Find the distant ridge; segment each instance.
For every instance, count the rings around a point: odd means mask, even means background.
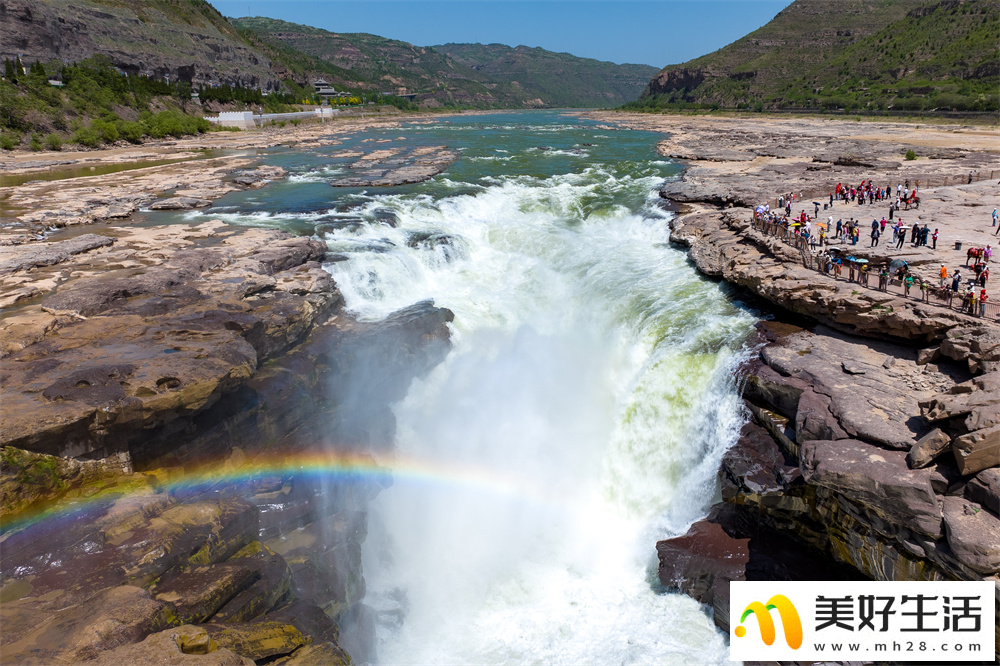
[[[637,91],[641,91],[656,68],[640,64],[619,64],[574,56],[568,53],[553,52],[537,47],[456,43],[451,43],[432,47],[437,51],[445,54],[460,63],[499,82],[516,80],[528,93],[549,101],[550,105],[568,107],[614,106],[635,98]]]
[[[457,105],[487,107],[612,107],[635,98],[657,69],[644,65],[620,65],[522,46],[514,48],[502,45],[458,44],[424,47],[365,33],[337,33],[280,20],[260,17],[244,17],[231,20],[239,29],[253,33],[266,43],[299,52],[339,69],[344,73],[332,83],[415,96],[418,103],[427,107]]]
[[[618,65],[535,48],[469,44],[423,47],[370,34],[343,34],[262,16],[227,19],[206,0],[0,0],[0,61],[20,58],[23,63],[63,64],[80,62],[101,55],[115,68],[130,75],[147,75],[156,79],[210,86],[221,84],[274,91],[308,92],[319,77],[343,90],[412,96],[418,106],[428,108],[455,106],[485,108],[614,107],[636,98],[657,68],[641,65]]]
[[[661,70],[649,83],[640,98],[631,108],[721,107],[788,108],[997,111],[1000,100],[1000,0],[795,0],[768,24],[716,52]]]

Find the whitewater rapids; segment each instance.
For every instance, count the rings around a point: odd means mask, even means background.
[[[408,140],[457,148],[463,155],[446,173],[416,187],[332,193],[325,182],[344,167],[323,156],[275,155],[293,173],[286,183],[233,199],[231,210],[218,206],[209,213],[228,222],[313,231],[341,260],[327,264],[351,311],[370,321],[427,298],[454,312],[451,353],[395,407],[398,459],[427,473],[402,475],[371,504],[364,554],[365,602],[374,611],[380,664],[729,664],[725,638],[693,599],[658,588],[654,543],[679,534],[704,515],[715,494],[718,463],[746,418],[733,379],[756,315],[733,301],[725,286],[701,278],[669,240],[669,214],[658,207],[657,186],[679,168],[655,155],[656,134],[612,132],[547,111],[452,120],[385,130],[387,139],[406,132]]]
[[[668,247],[667,215],[655,208],[655,178],[632,178],[595,165],[575,175],[497,178],[474,192],[442,197],[391,196],[370,204],[393,209],[401,219],[397,229],[373,228],[344,239],[329,239],[334,251],[370,241],[387,249],[356,254],[330,267],[351,309],[372,320],[426,297],[455,312],[452,354],[396,406],[398,454],[444,470],[439,478],[419,483],[402,481],[383,493],[372,507],[365,559],[368,604],[379,612],[379,659],[384,664],[728,663],[725,641],[693,600],[655,590],[655,540],[683,532],[711,501],[719,456],[733,441],[743,418],[731,374],[740,357],[739,343],[753,319],[730,304],[718,287],[699,278],[678,251]],[[429,248],[406,245],[412,234],[437,234],[448,240]],[[615,199],[646,197],[638,211],[616,203]],[[453,469],[478,471],[473,484]]]

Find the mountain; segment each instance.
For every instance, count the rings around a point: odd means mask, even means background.
[[[535,48],[472,44],[449,44],[433,47],[419,47],[405,42],[363,33],[336,33],[316,28],[263,17],[233,19],[233,24],[242,30],[251,31],[268,44],[279,45],[316,58],[347,73],[330,81],[335,84],[416,96],[423,106],[452,105],[520,107],[545,106],[613,106],[634,98],[656,69],[645,65],[618,65]]]
[[[310,56],[338,70],[325,78],[334,85],[404,94],[436,92],[441,101],[457,102],[496,101],[487,89],[475,76],[465,77],[465,69],[432,49],[417,47],[409,43],[365,33],[340,34],[309,26],[263,17],[244,17],[232,19],[232,24],[242,31],[253,34],[265,44]]]
[[[222,84],[267,90],[290,89],[297,94],[319,77],[342,89],[412,95],[419,106],[527,107],[616,106],[636,97],[656,69],[641,65],[619,65],[521,46],[450,44],[439,47],[420,47],[404,42],[364,33],[343,34],[269,18],[256,17],[228,20],[205,0],[0,0],[0,61],[19,58],[24,63],[76,63],[98,54],[123,73],[204,85]]]
[[[488,76],[496,82],[515,81],[532,95],[547,100],[551,106],[574,107],[614,106],[635,98],[657,68],[639,64],[617,64],[524,46],[511,47],[500,44],[448,44],[431,47],[459,63]]]
[[[115,67],[132,75],[147,74],[154,77],[208,84],[217,83],[275,90],[280,84],[280,71],[276,71],[271,60],[247,41],[212,5],[203,0],[4,0],[0,4],[0,60],[20,57],[23,62],[78,62],[97,54],[107,56]]]
[[[1000,85],[1000,55],[997,37],[1000,32],[1000,0],[795,0],[768,24],[714,53],[663,69],[651,80],[633,109],[698,105],[727,107],[880,109],[997,110],[997,90]]]

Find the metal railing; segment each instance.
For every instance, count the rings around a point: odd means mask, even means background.
[[[920,282],[915,279],[909,284],[897,278],[890,277],[882,284],[880,275],[875,271],[862,270],[853,263],[828,265],[811,247],[809,238],[805,237],[784,225],[755,218],[752,222],[752,227],[766,235],[778,238],[801,252],[804,267],[814,270],[835,280],[850,282],[864,288],[892,294],[903,298],[916,300],[985,319],[1000,320],[1000,304],[988,301],[984,304],[978,302],[979,287],[975,287],[975,299],[970,305],[964,293],[955,292],[948,287],[940,288],[938,280],[926,283],[927,288],[922,290]],[[891,306],[873,305],[873,310],[891,308]],[[947,284],[952,284],[949,277]]]

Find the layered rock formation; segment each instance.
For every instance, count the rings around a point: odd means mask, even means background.
[[[372,612],[361,603],[365,589],[360,553],[367,529],[367,505],[392,478],[372,457],[390,451],[396,426],[389,405],[403,397],[411,380],[439,362],[448,349],[450,312],[425,301],[374,323],[358,322],[343,310],[343,299],[324,265],[325,244],[275,230],[233,228],[223,223],[100,226],[95,233],[79,233],[72,226],[94,222],[104,198],[56,209],[71,228],[45,242],[25,237],[0,257],[3,409],[0,413],[0,481],[4,530],[0,538],[0,655],[14,663],[248,663],[336,664],[375,660]],[[232,172],[234,164],[209,166],[212,178],[189,177],[166,194],[212,199],[235,188],[261,186],[282,172],[262,168]],[[150,187],[140,198],[148,202],[163,194],[162,174],[136,177]],[[114,196],[112,184],[102,186],[101,196]]]

